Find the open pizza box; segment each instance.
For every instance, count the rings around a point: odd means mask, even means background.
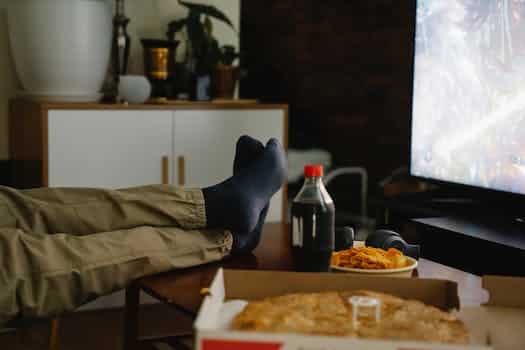
[[[490,294],[490,300],[485,306],[459,308],[458,288],[455,282],[443,280],[407,278],[361,276],[331,273],[306,273],[244,270],[227,270],[219,269],[204,300],[195,323],[195,327],[197,350],[385,350],[480,350],[484,349],[505,350],[525,349],[525,279],[506,277],[484,277],[483,286]],[[466,324],[470,332],[471,345],[450,345],[433,343],[360,339],[346,337],[302,335],[298,334],[249,332],[231,330],[229,324],[234,315],[243,309],[240,305],[235,306],[233,300],[249,301],[292,293],[306,293],[310,292],[355,290],[364,289],[387,293],[405,298],[418,300],[445,310],[457,310],[459,316]]]

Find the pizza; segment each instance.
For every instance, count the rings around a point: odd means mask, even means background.
[[[297,333],[316,335],[347,336],[362,338],[423,341],[462,344],[468,343],[469,339],[468,331],[462,321],[449,313],[415,300],[406,300],[391,295],[369,291],[354,291],[350,292],[328,292],[301,294],[290,294],[251,302],[232,320],[232,328],[236,330],[249,331]],[[352,297],[364,297],[369,300],[375,300],[379,309],[380,318],[376,319],[377,315],[366,308],[356,307],[356,311],[360,311],[354,321]]]

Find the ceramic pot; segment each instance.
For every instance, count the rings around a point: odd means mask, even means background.
[[[133,104],[141,104],[145,102],[149,99],[152,90],[151,85],[147,78],[143,76],[131,75],[122,75],[119,79],[119,95],[123,100]]]
[[[109,0],[17,0],[10,1],[7,9],[10,44],[18,76],[23,86],[22,94],[45,99],[75,101],[97,101],[106,74],[110,58],[112,30],[112,12]]]
[[[240,68],[236,66],[219,65],[214,69],[213,82],[213,97],[219,99],[233,99],[237,82],[239,78],[240,72]]]

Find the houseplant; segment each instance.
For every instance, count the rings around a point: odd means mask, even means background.
[[[219,61],[215,67],[213,73],[213,95],[215,98],[226,99],[233,99],[236,85],[239,78],[240,70],[239,66],[234,65],[234,61],[240,57],[240,55],[232,45],[225,45],[221,48],[221,52]]]
[[[10,1],[7,8],[10,43],[17,73],[24,89],[23,94],[33,97],[66,101],[96,101],[100,96],[99,92],[104,80],[110,59],[111,45],[111,24],[112,12],[109,0],[17,0]]]
[[[222,53],[218,41],[213,35],[213,26],[211,18],[216,19],[225,23],[235,31],[233,24],[229,18],[221,11],[213,6],[186,2],[182,0],[178,0],[179,4],[187,8],[189,12],[185,18],[175,20],[169,23],[167,35],[169,40],[174,40],[176,33],[182,33],[186,46],[184,68],[190,76],[189,83],[190,94],[193,99],[204,100],[211,98],[211,78],[215,68],[221,60]]]

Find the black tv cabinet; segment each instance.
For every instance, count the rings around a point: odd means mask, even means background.
[[[378,210],[377,219],[378,226],[399,230],[408,240],[422,245],[421,253],[423,257],[479,275],[493,274],[525,276],[525,222],[522,218],[525,214],[525,208],[521,200],[511,200],[507,197],[478,198],[471,196],[469,192],[460,192],[439,189],[435,191],[402,194],[397,196],[374,201]]]
[[[491,274],[502,275],[525,276],[525,223],[496,217],[479,217],[475,218],[459,217],[433,217],[429,218],[418,218],[410,220],[415,224],[418,240],[422,247],[421,252],[423,257],[479,275],[486,275]]]

